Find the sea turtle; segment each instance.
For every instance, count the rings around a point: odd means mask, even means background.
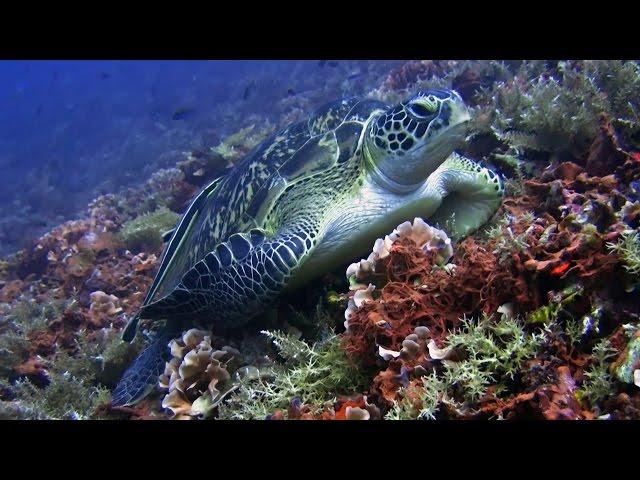
[[[504,188],[498,174],[453,152],[466,138],[470,116],[460,96],[452,90],[424,90],[393,106],[372,99],[347,99],[323,106],[308,119],[294,124],[268,138],[229,173],[209,183],[193,201],[175,229],[165,249],[160,268],[138,314],[128,324],[122,337],[129,342],[134,336],[138,319],[167,320],[166,325],[126,372],[112,395],[114,405],[132,405],[146,394],[162,372],[169,350],[166,345],[186,324],[213,327],[240,326],[268,306],[281,292],[290,290],[365,253],[376,238],[382,236],[404,221],[420,216],[447,229],[455,237],[465,236],[487,221],[500,204]]]

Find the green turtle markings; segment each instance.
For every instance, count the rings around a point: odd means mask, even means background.
[[[394,107],[368,99],[349,99],[326,105],[305,121],[299,122],[269,137],[227,175],[213,181],[194,200],[171,236],[155,279],[140,310],[123,332],[125,340],[133,339],[138,319],[166,320],[166,326],[127,370],[113,393],[114,405],[131,405],[143,397],[162,371],[169,351],[165,344],[185,327],[220,328],[241,326],[271,303],[281,292],[299,287],[310,280],[366,253],[375,239],[384,235],[404,221],[419,217],[445,228],[453,237],[468,235],[488,220],[499,206],[503,193],[503,184],[495,173],[453,152],[466,137],[469,114],[458,93],[447,90],[420,91]]]

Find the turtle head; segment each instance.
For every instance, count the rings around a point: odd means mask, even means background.
[[[424,90],[413,95],[403,102],[388,109],[370,122],[364,144],[367,160],[376,177],[384,183],[386,187],[399,192],[415,189],[426,180],[431,173],[462,143],[467,133],[470,116],[467,108],[459,95],[453,90]]]

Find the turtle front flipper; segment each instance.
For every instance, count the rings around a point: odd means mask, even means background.
[[[184,274],[180,282],[170,294],[143,307],[141,311],[141,318],[177,318],[198,319],[221,328],[240,326],[271,303],[287,284],[292,275],[315,245],[315,232],[300,225],[288,227],[269,239],[262,230],[255,229],[246,234],[234,234],[206,255]]]
[[[429,188],[434,188],[442,195],[442,202],[435,213],[430,217],[429,224],[438,225],[455,238],[463,237],[472,233],[491,218],[501,203],[504,193],[504,187],[499,175],[471,160],[454,153],[428,178]]]
[[[126,371],[114,390],[112,394],[112,406],[123,406],[134,405],[150,393],[158,382],[159,376],[163,373],[166,363],[171,357],[168,342],[180,333],[174,328],[166,328],[158,334],[151,343],[135,360]]]

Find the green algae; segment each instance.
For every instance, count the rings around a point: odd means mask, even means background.
[[[161,207],[153,212],[142,215],[123,224],[118,236],[128,250],[137,252],[149,250],[156,251],[160,249],[163,243],[163,233],[174,228],[180,217],[180,216],[165,207]]]

